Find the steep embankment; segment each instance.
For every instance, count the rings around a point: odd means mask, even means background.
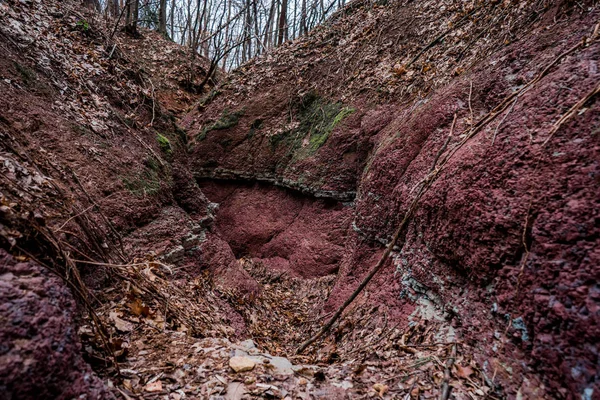
[[[456,395],[591,398],[599,396],[597,341],[599,335],[598,150],[598,11],[593,3],[495,2],[354,2],[309,35],[250,62],[209,93],[197,93],[206,66],[202,58],[190,66],[189,53],[146,31],[141,38],[111,37],[114,26],[72,1],[8,1],[0,3],[0,240],[1,391],[16,397],[109,397],[108,390],[86,365],[83,358],[127,396],[207,397],[241,389],[257,396],[295,395],[314,398],[436,396],[450,382]],[[278,378],[278,369],[263,360],[252,373],[237,376],[228,365],[230,353],[255,351],[214,337],[250,336],[271,354],[288,356],[350,293],[376,261],[423,184],[429,187],[392,257],[345,318],[309,355],[294,357],[295,364],[317,363]],[[184,120],[187,135],[174,122],[196,98],[200,101]],[[459,352],[448,371],[442,358],[458,348]],[[118,381],[113,366],[120,365],[125,379]],[[87,312],[76,312],[72,295]],[[56,279],[45,271],[50,268],[64,279]]]
[[[191,330],[209,332],[231,324],[224,312],[213,312],[226,304],[217,297],[207,307],[200,288],[196,288],[194,304],[185,303],[188,311],[203,309],[202,321],[175,312],[179,300],[171,299],[168,320],[164,306],[155,307],[141,287],[140,276],[116,269],[118,265],[147,262],[147,272],[159,267],[159,257],[186,267],[174,276],[170,268],[170,282],[156,291],[177,290],[202,275],[197,247],[213,217],[207,201],[193,179],[187,165],[185,134],[175,123],[174,113],[181,113],[185,105],[197,98],[196,87],[203,80],[208,61],[198,58],[191,60],[187,51],[147,30],[138,38],[127,38],[114,28],[114,21],[107,21],[73,1],[0,1],[0,248],[0,334],[2,341],[0,356],[0,397],[17,398],[112,398],[107,388],[93,373],[83,358],[96,368],[114,374],[111,356],[123,356],[127,339],[118,337],[115,304],[119,303],[119,316],[132,300],[144,310],[151,309],[154,320],[162,318],[162,328],[180,328],[186,318]],[[238,265],[231,263],[232,271],[222,270],[213,276],[240,277],[249,292],[258,287]],[[221,279],[227,289],[241,289]],[[190,81],[190,67],[195,73]]]
[[[257,259],[274,257],[263,249],[277,247],[279,238],[295,234],[284,229],[273,241],[256,248],[253,237],[270,238],[271,226],[264,220],[287,215],[288,210],[273,206],[289,196],[283,189],[277,199],[272,189],[230,189],[232,181],[266,182],[315,197],[354,203],[339,204],[353,219],[335,218],[349,230],[336,236],[345,240],[338,278],[328,304],[329,311],[341,303],[376,262],[421,185],[433,180],[389,265],[370,285],[367,296],[405,324],[411,319],[426,318],[454,328],[459,338],[475,348],[486,376],[506,383],[508,393],[527,393],[532,373],[540,374],[553,396],[571,398],[596,396],[600,394],[597,345],[599,333],[599,184],[598,101],[599,70],[598,11],[593,3],[487,2],[434,1],[374,3],[355,1],[309,35],[246,64],[203,99],[184,121],[192,151],[192,170],[196,178],[231,181],[208,195],[223,203],[216,220],[224,232],[241,223],[254,226],[247,242],[242,243],[249,231],[238,228],[228,241]],[[271,264],[304,275],[313,269],[279,251],[283,262]],[[244,214],[250,204],[257,205],[253,219]]]

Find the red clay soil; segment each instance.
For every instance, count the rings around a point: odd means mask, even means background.
[[[182,113],[187,99],[197,99],[197,93],[183,93],[177,63],[152,61],[152,45],[118,37],[116,43],[147,61],[137,64],[124,49],[106,57],[107,32],[82,29],[78,21],[94,19],[71,1],[0,2],[0,191],[0,246],[22,257],[30,253],[58,268],[68,259],[113,263],[159,258],[178,267],[174,276],[197,278],[207,272],[217,291],[241,303],[254,300],[262,288],[240,265],[238,258],[250,256],[268,267],[303,278],[338,273],[324,311],[332,311],[343,302],[378,259],[448,137],[456,114],[456,124],[445,153],[456,151],[439,172],[389,261],[358,301],[374,304],[403,329],[419,318],[436,320],[474,350],[489,387],[507,397],[600,398],[600,376],[597,345],[600,334],[600,230],[599,111],[598,95],[585,102],[554,132],[555,123],[599,84],[598,9],[591,3],[497,2],[427,1],[380,4],[356,1],[308,35],[246,64],[204,97],[183,120],[184,133],[169,112]],[[32,327],[20,349],[18,325],[2,324],[0,331],[11,364],[27,358],[28,351],[40,351],[31,368],[39,372],[30,387],[45,387],[44,398],[59,396],[66,380],[78,382],[65,397],[86,393],[100,399],[104,392],[79,356],[72,320],[73,302],[65,286],[32,262],[20,263],[2,252],[2,303],[7,315],[22,306],[27,315],[40,311],[49,318],[23,320]],[[547,74],[462,147],[456,147],[474,124],[585,37],[589,40],[553,65]],[[92,292],[100,294],[114,278],[106,268],[77,263]],[[36,398],[36,392],[19,392],[16,383],[30,379],[27,370],[0,369],[0,384],[23,398]],[[64,354],[32,341],[47,327],[54,340],[64,340]],[[239,315],[226,305],[219,306],[239,334],[246,328]],[[175,75],[159,83],[161,67]],[[44,251],[56,244],[64,251],[54,256]],[[56,376],[39,359],[48,359]]]
[[[216,221],[217,233],[227,241],[236,257],[250,256],[259,261],[269,268],[289,272],[292,276],[317,277],[336,273],[341,259],[344,253],[344,245],[351,216],[352,208],[332,200],[319,200],[304,196],[294,191],[260,183],[202,181],[198,184],[210,200],[220,204]]]
[[[339,15],[325,27],[239,69],[210,100],[185,118],[195,157],[192,168],[196,177],[266,181],[313,195],[345,200],[356,196],[344,250],[337,281],[326,310],[330,312],[342,303],[379,257],[416,193],[415,187],[425,178],[451,130],[454,114],[458,119],[447,149],[454,149],[472,126],[506,98],[524,87],[564,52],[586,38],[593,37],[553,65],[543,77],[453,155],[423,198],[407,231],[404,244],[394,252],[392,261],[368,288],[368,299],[386,305],[404,324],[422,300],[431,301],[462,339],[476,347],[486,375],[505,386],[506,394],[526,393],[532,374],[541,376],[550,396],[561,398],[598,398],[600,391],[597,344],[600,333],[599,172],[599,104],[595,95],[552,134],[555,124],[569,109],[599,86],[598,10],[557,7],[533,10],[528,2],[518,11],[506,5],[487,4],[490,19],[501,15],[515,23],[509,40],[492,45],[502,34],[489,34],[494,27],[472,21],[475,31],[465,38],[463,26],[414,64],[408,62],[390,66],[395,77],[380,88],[388,93],[383,99],[345,86],[350,72],[336,64],[335,55],[359,52],[373,44],[351,36],[365,24],[385,20],[377,41],[406,41],[410,50],[408,61],[443,30],[411,46],[417,35],[405,17],[420,6],[428,16],[457,23],[459,17],[448,17],[456,3],[444,10],[428,2],[403,7],[370,9],[358,1],[348,15]],[[236,251],[260,258],[274,253],[285,259],[274,263],[275,268],[288,267],[286,252],[294,252],[302,237],[281,245],[283,239],[264,245],[294,215],[294,205],[280,206],[274,203],[288,204],[286,191],[274,198],[274,188],[206,184],[204,191],[223,205],[217,216],[218,229]],[[303,119],[298,105],[312,89],[325,102],[342,102],[356,111],[338,124],[316,153],[309,152],[314,133],[293,130]],[[212,128],[233,112],[240,119],[223,128]],[[378,64],[367,58],[361,67],[376,76]],[[483,43],[468,44],[478,31],[494,40]],[[402,85],[419,89],[389,96],[389,91],[402,89]],[[319,220],[320,210],[312,210],[304,220]],[[288,142],[279,139],[286,135],[301,135]],[[282,237],[304,234],[294,228]],[[379,61],[397,53],[378,53]],[[459,61],[445,65],[449,54]],[[390,23],[397,23],[395,32],[386,30]],[[468,56],[455,56],[464,47]],[[333,66],[340,73],[327,75]],[[341,86],[331,90],[332,80]]]
[[[58,399],[91,398],[115,399],[113,394],[106,389],[103,382],[93,373],[90,367],[82,358],[81,347],[74,319],[77,315],[76,304],[70,292],[64,285],[63,281],[45,268],[31,261],[20,262],[0,248],[0,319],[2,326],[0,333],[1,346],[0,363],[0,390],[2,399],[48,398]]]

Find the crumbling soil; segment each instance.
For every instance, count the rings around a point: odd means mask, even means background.
[[[248,256],[260,261],[270,269],[290,272],[292,275],[306,277],[324,276],[336,273],[344,251],[344,245],[351,216],[352,207],[333,200],[325,199],[321,200],[308,197],[294,191],[275,187],[268,184],[236,182],[211,181],[198,182],[202,190],[210,200],[219,204],[218,217],[216,221],[216,228],[222,238],[226,240],[237,258]]]
[[[595,2],[568,2],[354,1],[307,35],[251,61],[228,76],[220,74],[200,93],[206,62],[149,31],[131,39],[119,31],[111,38],[114,25],[71,1],[8,1],[0,4],[0,275],[3,322],[0,332],[5,347],[0,356],[0,387],[15,398],[213,398],[434,398],[449,384],[454,398],[536,398],[593,399],[600,395],[597,346],[600,312],[598,220],[599,203],[598,10]],[[302,354],[295,354],[299,344],[316,333],[380,258],[421,185],[429,185],[389,261],[327,334]],[[251,358],[255,364],[250,371],[236,372],[230,364],[232,357]],[[511,100],[490,122],[486,117],[506,99]]]

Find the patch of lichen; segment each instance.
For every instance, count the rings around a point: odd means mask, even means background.
[[[325,144],[336,126],[340,124],[344,119],[355,111],[354,109],[346,106],[340,102],[332,102],[320,97],[316,92],[311,92],[301,98],[297,102],[294,106],[296,110],[295,116],[296,126],[294,129],[281,132],[270,137],[270,144],[275,147],[284,142],[290,146],[295,159],[300,159],[305,158],[314,154]],[[306,138],[308,138],[308,144],[306,144]]]
[[[230,112],[226,109],[225,109],[218,120],[212,123],[207,124],[201,131],[197,136],[197,140],[204,140],[209,132],[217,130],[221,130],[228,129],[235,126],[239,123],[239,119],[244,115],[243,109],[235,112]]]
[[[171,155],[173,150],[172,149],[171,144],[168,138],[165,136],[159,133],[158,132],[156,138],[160,148],[165,154],[170,155]]]

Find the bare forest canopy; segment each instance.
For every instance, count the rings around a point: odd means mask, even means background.
[[[305,34],[345,4],[346,0],[83,0],[90,6],[101,12],[112,16],[122,22],[131,34],[137,34],[137,26],[156,30],[175,42],[195,50],[216,65],[226,70],[230,70],[250,59],[286,42]]]

